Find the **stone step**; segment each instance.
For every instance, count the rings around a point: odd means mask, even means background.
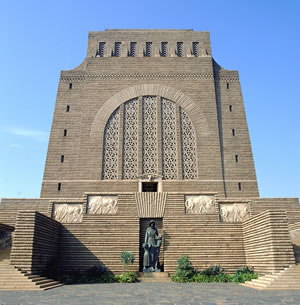
[[[40,287],[42,290],[47,290],[60,287],[64,285],[65,284],[60,283],[56,284],[55,283],[54,281],[51,285]]]
[[[38,285],[39,287],[45,290],[47,289],[51,289],[57,287],[63,286],[63,284],[57,281],[51,281],[47,283],[45,283]]]
[[[167,279],[161,278],[162,279],[148,278],[138,278],[138,281],[141,282],[150,283],[165,282],[172,282],[171,278],[165,278]]]
[[[160,278],[169,278],[169,273],[167,272],[138,272],[137,275],[139,277],[143,277]]]
[[[300,289],[300,284],[295,284],[296,283],[292,284],[282,284],[274,285],[276,284],[268,286],[267,288],[274,289],[290,289],[288,288]]]
[[[280,271],[279,272],[268,275],[263,276],[253,280],[245,282],[246,283],[242,284],[248,287],[262,289],[300,289],[300,265],[291,265],[291,266]]]
[[[138,272],[137,274],[139,282],[171,282],[171,279],[168,272]]]
[[[17,270],[13,265],[9,265],[9,259],[5,262],[1,261],[0,268],[0,290],[44,290],[59,287],[63,285],[59,282],[39,276],[39,275]]]

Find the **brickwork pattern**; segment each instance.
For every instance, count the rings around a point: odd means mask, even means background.
[[[246,260],[247,265],[254,267],[257,273],[262,274],[277,272],[295,263],[295,259],[291,241],[289,235],[288,222],[286,212],[281,210],[266,210],[243,223],[243,231]]]
[[[258,191],[249,137],[238,75],[237,71],[229,71],[221,68],[212,60],[209,37],[209,33],[189,31],[157,31],[145,30],[110,31],[91,32],[89,36],[87,57],[81,65],[70,71],[62,71],[58,91],[41,193],[41,197],[81,197],[85,191],[107,191],[118,187],[111,184],[120,185],[121,175],[110,175],[111,180],[119,180],[108,184],[101,181],[103,147],[105,142],[104,133],[105,125],[114,110],[127,101],[142,96],[159,96],[176,103],[189,118],[194,127],[196,143],[194,152],[197,157],[197,164],[182,171],[182,161],[196,159],[185,156],[186,149],[182,152],[178,145],[172,150],[176,156],[177,172],[168,177],[181,180],[183,175],[189,179],[197,177],[198,182],[187,184],[178,182],[167,185],[167,191],[174,191],[178,186],[188,191],[215,191],[226,197],[258,197]],[[110,50],[114,50],[116,42],[121,42],[120,57],[110,57]],[[118,191],[136,191],[137,186],[133,184],[122,184]],[[152,56],[143,57],[147,40],[152,42]],[[161,42],[168,42],[168,56],[161,56]],[[96,57],[98,46],[105,41],[105,50],[101,50],[104,56]],[[135,42],[135,56],[128,56],[131,42]],[[163,152],[158,146],[157,163],[160,167]],[[177,42],[182,42],[182,57],[177,54]],[[190,171],[191,167],[198,170],[198,176]],[[143,148],[138,144],[138,156],[140,156]],[[60,155],[65,155],[65,161],[60,163]],[[63,136],[63,129],[69,130],[67,136]],[[235,162],[235,154],[239,155],[239,162]],[[119,162],[111,162],[116,167],[120,167]],[[236,129],[236,134],[233,138],[231,130]],[[176,112],[176,128],[179,129],[177,116]],[[138,169],[138,175],[142,175],[142,169]],[[58,190],[58,183],[61,183],[61,191]],[[70,111],[65,112],[68,104]],[[119,155],[124,151],[119,149]],[[69,83],[73,83],[70,90]],[[233,106],[229,112],[229,105]],[[140,130],[143,126],[138,124]]]
[[[50,262],[58,257],[60,228],[61,224],[36,211],[19,211],[17,218],[13,244],[10,257],[10,263],[23,271],[39,274],[43,273]]]

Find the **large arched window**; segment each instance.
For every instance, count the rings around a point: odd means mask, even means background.
[[[130,100],[124,103],[120,106],[112,113],[105,126],[104,137],[102,179],[135,179],[142,175],[149,174],[162,175],[163,179],[197,179],[198,175],[197,170],[197,164],[196,141],[195,133],[190,119],[184,110],[173,102],[165,98],[156,96],[142,96]]]

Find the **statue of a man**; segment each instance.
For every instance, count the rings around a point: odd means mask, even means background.
[[[145,239],[145,241],[143,245],[144,250],[143,271],[159,271],[158,267],[157,269],[158,263],[158,259],[160,246],[162,241],[157,229],[155,226],[155,223],[152,219],[149,224],[149,226],[146,230]]]

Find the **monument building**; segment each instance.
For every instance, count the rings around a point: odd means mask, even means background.
[[[259,194],[238,72],[224,69],[213,59],[209,33],[190,30],[107,30],[98,32],[89,32],[87,55],[81,64],[71,71],[61,71],[40,199],[2,199],[0,206],[0,223],[15,231],[9,263],[25,271],[41,272],[50,259],[56,258],[62,270],[85,269],[95,264],[103,263],[111,272],[121,272],[120,252],[131,251],[136,259],[132,271],[143,271],[143,262],[145,233],[150,220],[154,220],[162,240],[159,257],[161,271],[174,273],[180,255],[188,255],[195,267],[201,269],[218,263],[230,273],[245,265],[253,266],[260,275],[281,270],[299,260],[299,246],[293,241],[300,230],[300,211],[298,198],[260,198]]]

